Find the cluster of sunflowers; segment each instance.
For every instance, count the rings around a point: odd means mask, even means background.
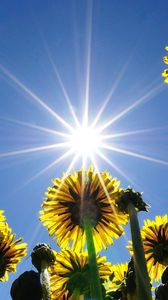
[[[64,175],[62,179],[54,178],[52,187],[49,187],[40,212],[40,220],[47,228],[49,233],[61,248],[60,252],[53,251],[48,244],[39,244],[33,250],[31,256],[33,265],[37,268],[38,272],[31,271],[25,272],[14,281],[11,288],[11,296],[13,300],[64,300],[68,299],[73,300],[91,299],[96,300],[147,300],[152,299],[152,283],[161,279],[162,283],[155,289],[155,299],[159,300],[168,299],[168,257],[168,215],[157,216],[154,221],[146,220],[140,232],[137,215],[139,211],[147,211],[148,206],[143,200],[141,194],[129,188],[124,190],[120,187],[120,183],[107,172],[96,172],[92,166],[87,170],[81,170],[68,175]],[[0,211],[0,281],[8,280],[8,272],[16,272],[16,266],[26,254],[26,243],[20,243],[21,239],[14,240],[15,235],[11,233],[2,211]],[[127,247],[130,252],[130,261],[122,264],[113,265],[100,255],[101,248],[107,249],[109,245],[113,244],[113,239],[119,238],[124,232],[123,226],[130,222],[132,240]]]

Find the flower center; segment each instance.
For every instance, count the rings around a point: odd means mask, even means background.
[[[0,251],[0,278],[4,276],[5,275],[6,267],[7,263],[3,253]]]
[[[154,246],[154,254],[153,254],[155,261],[156,261],[164,265],[167,265],[168,263],[168,241],[164,241],[164,242],[158,244]]]
[[[90,189],[89,185],[88,183],[85,187],[84,191],[81,196],[76,193],[70,187],[69,191],[72,197],[74,198],[75,202],[72,202],[68,204],[71,213],[71,217],[73,224],[78,225],[83,228],[84,228],[84,222],[88,222],[94,227],[96,226],[100,219],[102,214],[100,205],[97,197],[99,191],[99,187],[95,190],[94,190],[92,194],[89,193]]]

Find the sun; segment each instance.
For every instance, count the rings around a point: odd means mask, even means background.
[[[162,91],[162,85],[156,86],[140,97],[135,99],[130,105],[126,105],[125,108],[120,109],[116,115],[112,114],[109,120],[102,121],[101,117],[104,111],[112,97],[115,89],[122,77],[122,71],[116,82],[112,86],[106,97],[102,101],[100,108],[92,120],[90,117],[90,46],[88,47],[86,80],[84,92],[84,96],[82,108],[82,119],[78,118],[70,97],[64,85],[63,81],[51,56],[49,51],[47,51],[48,57],[56,76],[66,102],[70,115],[72,118],[72,122],[68,122],[56,111],[51,108],[47,103],[31,90],[11,72],[2,65],[0,63],[0,71],[20,90],[41,108],[54,119],[53,127],[50,128],[28,122],[10,119],[6,119],[7,121],[16,123],[17,125],[29,127],[33,130],[41,131],[46,134],[52,135],[52,143],[47,143],[45,137],[43,145],[28,148],[26,147],[12,151],[0,153],[0,159],[31,154],[33,153],[53,151],[55,156],[55,151],[59,150],[59,156],[56,152],[56,157],[52,162],[42,169],[31,178],[28,183],[42,175],[61,162],[68,159],[69,163],[65,174],[68,174],[71,170],[79,161],[83,168],[87,168],[88,162],[94,165],[98,173],[99,167],[97,161],[99,158],[106,163],[126,179],[129,183],[132,182],[125,173],[116,163],[113,157],[111,154],[116,153],[134,158],[156,163],[167,166],[168,162],[148,155],[133,151],[127,147],[121,147],[120,141],[126,136],[137,135],[162,129],[163,128],[148,128],[136,129],[128,131],[113,132],[113,125],[126,115],[135,109],[144,102],[148,101]],[[117,138],[119,138],[119,145],[117,142]]]
[[[74,153],[83,158],[86,158],[94,156],[95,152],[100,149],[102,144],[102,137],[100,133],[99,134],[98,129],[89,127],[87,125],[83,125],[73,131],[69,138],[69,147]]]

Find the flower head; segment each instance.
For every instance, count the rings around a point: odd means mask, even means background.
[[[123,263],[115,265],[112,266],[112,271],[114,275],[113,279],[112,279],[110,288],[114,290],[117,290],[122,283],[123,285],[125,278],[126,274],[128,270],[128,263],[126,262],[127,263]]]
[[[136,286],[135,281],[135,272],[133,260],[132,258],[129,263],[123,263],[115,265],[114,264],[111,268],[112,272],[112,276],[110,276],[110,280],[108,280],[107,296],[108,295],[115,295],[117,294],[121,296],[121,295],[125,298],[127,294],[133,294],[135,291]]]
[[[71,299],[72,294],[75,289],[79,289],[81,295],[87,295],[89,298],[90,290],[90,276],[89,269],[88,258],[87,254],[75,252],[70,249],[67,249],[57,254],[55,263],[49,268],[51,287],[51,300],[55,300],[57,299],[61,300],[66,299]],[[100,278],[102,281],[108,278],[111,273],[111,267],[110,263],[104,261],[107,259],[104,257],[97,256],[97,262]]]
[[[166,64],[168,64],[168,56],[164,56],[163,58],[163,62]]]
[[[50,235],[57,239],[60,246],[64,248],[67,247],[73,240],[73,249],[79,249],[81,250],[84,245],[85,241],[84,220],[89,220],[93,228],[93,234],[96,250],[100,250],[102,246],[106,249],[108,245],[113,243],[112,237],[117,238],[123,233],[123,229],[119,224],[127,224],[128,217],[122,213],[120,213],[116,205],[116,200],[119,196],[121,189],[119,186],[119,181],[111,177],[108,172],[96,173],[91,167],[86,171],[82,170],[73,174],[75,175],[69,175],[60,179],[57,178],[53,180],[53,187],[49,187],[46,195],[47,197],[42,205],[43,209],[40,213],[41,213],[40,219],[47,228]]]
[[[6,217],[3,215],[4,211],[2,210],[0,210],[0,224],[1,226],[1,222],[6,220]]]
[[[161,277],[161,275],[166,265],[168,265],[168,215],[163,215],[165,216],[156,216],[155,221],[152,221],[148,220],[144,221],[144,225],[141,231],[142,240],[148,269],[151,279],[155,279],[157,282]],[[132,246],[128,246],[131,252],[132,254]]]
[[[164,82],[167,83],[168,83],[168,69],[165,69],[163,73],[162,72],[162,77],[166,78],[165,79]]]
[[[2,238],[4,238],[5,235],[8,234],[8,226],[5,226],[8,224],[5,222],[6,218],[3,214],[5,212],[2,210],[0,210],[0,240],[1,242]]]
[[[121,212],[128,213],[129,210],[128,209],[129,203],[132,203],[136,210],[137,211],[148,211],[149,205],[144,202],[142,198],[142,193],[137,192],[130,188],[126,188],[128,189],[124,190],[120,193],[120,197],[117,199],[117,203],[118,207]]]
[[[26,252],[27,244],[25,243],[18,244],[22,241],[22,237],[14,241],[15,235],[16,234],[12,234],[12,230],[8,227],[8,224],[4,222],[0,222],[0,281],[4,281],[8,280],[8,272],[16,272],[16,268],[17,264],[22,260],[20,259],[26,255]]]
[[[31,254],[32,264],[36,267],[39,272],[41,272],[41,265],[44,260],[45,262],[48,267],[55,262],[56,252],[53,250],[51,248],[48,244],[42,243],[44,244],[39,244],[35,246]]]

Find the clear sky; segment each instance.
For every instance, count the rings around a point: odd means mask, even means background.
[[[167,182],[168,162],[168,86],[164,85],[161,73],[165,67],[162,61],[162,56],[167,54],[164,48],[168,43],[168,21],[167,17],[168,1],[149,1],[83,0],[42,0],[16,1],[2,0],[0,12],[0,166],[1,186],[0,209],[4,210],[9,225],[19,238],[21,235],[28,244],[28,257],[18,265],[16,274],[9,274],[9,282],[0,284],[0,298],[4,300],[10,300],[9,292],[13,280],[23,272],[32,269],[30,255],[33,247],[40,242],[48,242],[54,249],[58,249],[54,242],[48,237],[47,230],[43,227],[38,219],[40,207],[46,190],[54,177],[60,177],[68,168],[73,159],[73,154],[61,160],[50,168],[46,168],[64,154],[68,149],[60,148],[47,150],[45,146],[57,143],[62,143],[63,138],[39,127],[68,132],[67,123],[75,128],[72,109],[80,123],[88,105],[88,124],[92,123],[97,115],[101,111],[97,125],[106,127],[102,134],[113,134],[124,133],[108,140],[109,145],[114,149],[101,149],[102,153],[106,157],[106,161],[98,156],[94,156],[101,171],[107,170],[121,181],[121,186],[125,188],[129,185],[144,193],[144,200],[151,205],[149,213],[140,213],[140,219],[141,225],[144,218],[150,218],[167,213],[168,186]],[[124,262],[130,257],[125,249],[126,241],[123,237],[104,253],[111,262]],[[81,166],[82,162],[80,158],[74,166],[78,171]],[[110,162],[116,165],[119,170],[113,168]],[[126,239],[129,239],[129,230],[127,229]]]

